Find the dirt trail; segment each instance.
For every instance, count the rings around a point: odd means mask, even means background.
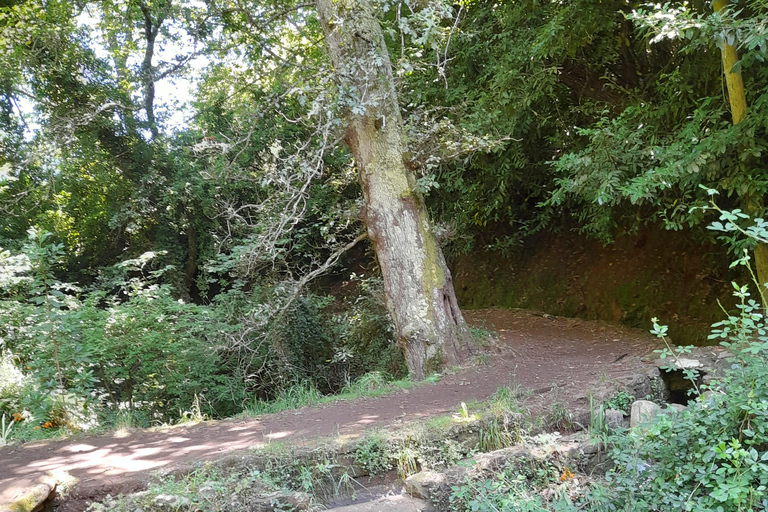
[[[371,428],[453,412],[459,403],[486,399],[501,386],[519,386],[543,393],[556,386],[554,393],[559,401],[572,407],[585,405],[585,393],[598,379],[627,377],[647,367],[640,359],[657,346],[655,338],[641,332],[601,323],[539,315],[524,311],[492,309],[470,312],[467,318],[474,324],[483,323],[498,334],[499,347],[482,358],[483,363],[445,376],[436,384],[426,384],[379,398],[367,398],[290,411],[243,420],[218,421],[160,431],[138,431],[130,433],[0,448],[0,510],[45,473],[66,474],[79,480],[72,493],[73,498],[82,500],[109,493],[130,492],[146,484],[150,471],[180,466],[198,460],[215,458],[233,450],[260,447],[272,442],[300,443],[311,439],[335,435],[354,437]]]

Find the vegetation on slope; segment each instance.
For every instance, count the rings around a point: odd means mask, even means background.
[[[401,125],[374,114],[382,99],[365,96],[369,90],[393,90],[387,108],[403,118],[395,154],[410,187],[395,199],[437,219],[426,251],[442,269],[441,249],[454,256],[491,249],[506,252],[533,234],[573,228],[606,244],[651,224],[703,244],[722,234],[736,257],[765,243],[764,214],[768,85],[766,3],[761,0],[679,2],[656,6],[635,1],[513,2],[371,1],[371,17],[387,46],[330,64],[316,10],[302,2],[7,1],[0,5],[0,311],[0,409],[3,440],[122,424],[151,425],[189,417],[226,417],[276,401],[296,403],[343,390],[365,374],[397,379],[405,374],[403,352],[418,335],[391,320],[393,288],[384,289],[372,246],[364,238],[368,191],[358,178],[348,143]],[[725,383],[727,401],[692,407],[683,421],[611,441],[621,449],[608,491],[625,489],[625,495],[605,498],[606,507],[764,509],[762,409],[764,402],[762,310],[739,289],[743,301],[725,336],[741,335],[736,370]],[[367,72],[380,64],[386,50],[392,64],[382,88],[367,88],[348,67]],[[185,112],[166,97],[172,81],[195,86]],[[362,49],[373,43],[357,32],[348,38]],[[745,110],[731,106],[742,101],[733,77],[740,74]],[[705,229],[719,208],[727,209],[712,231]],[[365,130],[346,130],[358,117],[366,119]],[[328,34],[344,24],[325,21]]]

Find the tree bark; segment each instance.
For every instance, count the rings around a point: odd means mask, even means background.
[[[431,227],[423,199],[417,191],[415,178],[404,163],[403,125],[390,60],[380,25],[369,0],[315,0],[329,55],[340,87],[352,102],[347,121],[347,141],[355,158],[364,197],[363,217],[382,272],[387,305],[395,324],[398,344],[403,352],[411,377],[420,380],[432,372],[459,361],[468,336],[467,327],[457,303],[450,273]]]
[[[726,82],[733,125],[737,124],[743,121],[746,116],[747,104],[743,80],[740,72],[732,71],[738,60],[738,56],[735,46],[727,43],[727,41],[723,40],[719,42],[724,74]],[[755,268],[759,283],[763,286],[768,285],[768,245],[759,242],[754,251]],[[753,215],[759,213],[763,205],[763,198],[743,197],[745,211]],[[712,5],[714,12],[720,12],[726,5],[726,0],[713,0]]]
[[[152,140],[157,140],[159,131],[154,111],[155,87],[155,79],[152,64],[154,53],[156,39],[160,28],[164,21],[164,16],[160,15],[154,20],[149,6],[143,2],[139,2],[139,7],[143,17],[144,25],[144,33],[146,46],[140,72],[141,77],[144,84],[144,96],[143,100],[149,129],[150,129]]]

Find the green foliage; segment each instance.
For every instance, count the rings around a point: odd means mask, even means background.
[[[48,423],[62,428],[175,421],[180,417],[222,417],[248,409],[252,414],[317,402],[327,393],[374,394],[389,390],[388,379],[406,375],[404,359],[396,344],[380,278],[335,275],[308,291],[305,277],[361,231],[360,189],[348,151],[330,145],[341,141],[339,111],[360,109],[365,100],[338,86],[317,38],[321,31],[313,11],[292,1],[274,18],[268,2],[224,10],[213,4],[104,2],[88,6],[88,17],[75,2],[31,0],[0,5],[0,241],[6,250],[0,250],[0,413],[26,413],[15,434]],[[710,231],[725,238],[739,255],[764,235],[766,224],[746,219],[768,191],[765,166],[768,101],[764,2],[742,1],[716,15],[703,2],[648,5],[638,1],[504,2],[480,0],[455,4],[374,2],[395,60],[413,183],[442,221],[434,231],[455,253],[481,247],[509,250],[544,227],[575,227],[604,241],[651,221],[674,230],[699,225],[707,215],[714,188],[722,191],[723,210]],[[199,77],[188,123],[172,129],[165,122],[174,107],[154,104],[154,91],[181,75],[195,56],[210,59]],[[747,120],[733,127],[723,94],[718,43],[723,40],[738,45],[749,104]],[[371,255],[361,251],[342,261],[350,268],[370,268]],[[567,429],[568,412],[554,405],[548,423]],[[519,409],[515,398],[500,390],[497,402]],[[500,433],[488,429],[484,445],[499,446]],[[615,397],[610,405],[625,410],[627,397]],[[416,457],[403,456],[404,472]]]
[[[607,398],[603,404],[605,409],[612,409],[623,412],[625,414],[629,414],[632,403],[636,400],[636,397],[625,391],[619,391]]]
[[[482,426],[480,430],[478,447],[481,452],[487,452],[500,449],[517,444],[522,440],[519,424],[513,424],[511,429],[497,418],[493,418],[490,422]]]
[[[0,303],[0,314],[4,318],[3,345],[10,353],[4,357],[3,365],[13,365],[14,371],[4,374],[3,390],[11,390],[3,408],[21,408],[28,413],[30,422],[58,427],[92,428],[100,409],[141,409],[146,418],[160,418],[190,406],[199,397],[203,399],[207,412],[217,416],[235,413],[244,397],[245,387],[227,367],[227,354],[217,347],[217,338],[229,329],[204,308],[176,300],[167,286],[157,286],[131,279],[121,288],[130,294],[124,302],[100,292],[83,295],[77,287],[55,280],[53,266],[61,253],[61,245],[49,243],[49,235],[32,232],[24,253],[29,263],[22,274],[17,266],[3,267],[3,273],[17,275],[3,291],[14,295]]]
[[[386,438],[380,433],[373,433],[367,435],[363,440],[358,443],[355,449],[355,463],[365,469],[368,475],[373,476],[390,471],[393,467],[392,461],[392,457]]]
[[[281,302],[271,308],[266,301],[284,296],[279,286],[255,287],[249,296],[237,288],[219,296],[212,306],[201,306],[176,299],[170,286],[159,283],[173,268],[160,262],[163,252],[148,252],[104,270],[99,281],[103,291],[87,292],[56,279],[57,265],[63,261],[63,244],[54,243],[52,235],[31,229],[28,242],[18,256],[4,251],[0,270],[3,298],[1,302],[3,365],[9,368],[0,381],[0,411],[25,414],[24,436],[36,434],[29,429],[83,429],[101,424],[122,427],[126,416],[132,426],[194,418],[231,416],[245,409],[252,415],[320,402],[323,392],[338,392],[360,375],[357,393],[380,393],[389,389],[382,372],[370,369],[390,365],[395,356],[377,357],[394,350],[387,317],[367,286],[344,317],[325,312],[332,302],[327,298],[309,295],[300,297],[280,316]],[[281,357],[276,357],[274,347],[281,347]],[[256,391],[261,398],[255,400],[248,395]]]
[[[0,419],[0,446],[3,446],[8,443],[12,430],[15,425],[15,421],[9,418],[7,422],[5,413],[3,413]]]
[[[567,431],[573,427],[573,420],[572,415],[565,405],[560,402],[555,400],[550,407],[549,411],[544,419],[544,423],[548,430]]]
[[[373,371],[367,373],[342,389],[342,394],[357,395],[365,395],[370,396],[391,389],[391,383],[381,371]]]
[[[606,422],[605,413],[606,407],[602,404],[595,403],[593,397],[590,395],[589,399],[590,411],[589,435],[593,443],[604,442],[606,437],[610,432]]]
[[[348,299],[343,307],[343,312],[336,314],[333,319],[337,336],[340,342],[335,351],[332,361],[346,372],[347,378],[353,380],[372,370],[379,371],[396,379],[408,375],[404,359],[394,340],[394,329],[391,319],[384,303],[383,283],[379,277],[364,277],[353,274],[350,280],[359,284],[359,294]]]
[[[259,400],[250,404],[246,404],[244,411],[246,415],[252,416],[256,416],[260,414],[273,413],[288,409],[293,409],[319,403],[323,395],[317,389],[309,380],[289,387],[278,388],[276,396],[266,401]]]
[[[627,17],[635,26],[639,36],[649,39],[649,61],[645,66],[644,87],[618,115],[606,110],[592,126],[577,129],[585,144],[552,162],[557,178],[548,205],[566,205],[569,197],[579,206],[573,210],[583,230],[605,241],[612,239],[617,222],[654,221],[673,231],[701,224],[704,218],[700,207],[707,204],[707,196],[701,188],[717,188],[744,204],[764,195],[768,186],[764,177],[765,127],[767,119],[761,106],[767,101],[765,48],[758,42],[763,39],[760,19],[765,17],[765,4],[754,3],[744,9],[713,13],[709,4],[676,3],[637,8]],[[721,87],[721,65],[718,46],[722,37],[738,46],[741,53],[740,65],[749,104],[747,119],[735,126],[731,122]]]
[[[663,415],[646,430],[636,430],[629,434],[611,439],[614,444],[613,457],[617,464],[615,469],[607,475],[617,506],[637,510],[673,508],[681,510],[749,510],[763,508],[768,501],[765,490],[768,483],[768,426],[765,408],[768,379],[765,369],[768,339],[756,332],[764,329],[762,318],[750,326],[755,320],[748,307],[736,324],[730,324],[734,329],[734,342],[741,334],[756,335],[757,340],[741,345],[727,344],[734,354],[733,368],[698,400],[691,402],[687,411],[675,416]]]
[[[556,468],[548,462],[537,464],[532,462],[510,463],[496,473],[493,478],[478,481],[470,480],[464,485],[454,486],[450,496],[451,510],[458,511],[484,512],[513,511],[518,512],[575,511],[579,509],[572,505],[567,497],[554,494],[551,503],[539,496],[539,488],[557,479]]]
[[[0,413],[6,414],[11,414],[15,412],[20,412],[20,399],[27,380],[22,371],[18,369],[13,360],[13,356],[8,352],[0,354]]]
[[[416,458],[420,466],[436,470],[444,470],[456,464],[467,456],[471,450],[467,447],[463,446],[455,440],[449,438],[439,439],[432,439],[432,442],[422,441],[418,449],[418,454]],[[406,474],[402,471],[401,474]]]

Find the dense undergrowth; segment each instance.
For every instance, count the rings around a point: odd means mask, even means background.
[[[402,357],[396,348],[378,280],[366,279],[346,302],[311,294],[300,295],[289,302],[277,285],[232,287],[205,306],[178,300],[171,288],[158,282],[165,269],[155,267],[152,253],[105,270],[99,288],[88,290],[56,279],[56,265],[61,259],[62,246],[51,242],[49,235],[32,231],[25,247],[18,254],[0,253],[0,412],[10,423],[8,438],[22,440],[100,428],[142,427],[194,419],[227,417],[244,412],[264,412],[321,401],[326,395],[369,388],[383,388],[386,381],[406,376]]]
[[[291,500],[298,499],[312,510],[321,510],[329,500],[365,492],[373,477],[384,474],[403,479],[422,470],[443,472],[451,468],[466,468],[466,478],[451,487],[448,495],[435,502],[437,510],[454,512],[637,511],[665,511],[674,510],[727,512],[767,510],[768,498],[768,331],[759,309],[743,288],[735,292],[741,303],[740,313],[715,326],[712,336],[727,340],[722,343],[731,355],[731,368],[719,379],[697,389],[702,394],[691,397],[686,410],[657,415],[653,421],[629,429],[608,426],[600,419],[606,408],[628,409],[633,398],[625,392],[614,393],[604,404],[594,404],[585,439],[604,455],[602,464],[586,464],[583,459],[562,459],[554,449],[563,426],[555,409],[536,419],[525,409],[525,390],[502,388],[486,403],[461,404],[452,417],[437,418],[396,431],[373,431],[346,449],[331,444],[298,450],[279,443],[222,464],[204,463],[185,475],[160,477],[144,494],[107,500],[114,510],[131,510],[139,505],[146,510],[156,509],[158,496],[176,496],[181,510],[239,510],[255,499],[272,499],[277,509],[294,510]],[[515,446],[539,451],[535,458],[508,459],[500,469],[469,471],[484,452]],[[686,348],[659,351],[671,358],[684,356]],[[664,337],[665,328],[657,326],[656,333]]]
[[[540,471],[533,475],[502,471],[487,480],[468,481],[466,485],[454,488],[455,510],[468,511],[630,511],[666,511],[671,510],[728,512],[768,510],[768,326],[761,302],[765,299],[762,287],[755,281],[759,301],[751,296],[749,287],[733,285],[738,311],[712,326],[711,339],[718,341],[727,350],[730,366],[722,377],[707,384],[700,384],[697,370],[684,370],[692,385],[691,398],[685,411],[658,415],[651,423],[627,429],[607,429],[602,417],[603,407],[626,408],[628,397],[616,395],[612,403],[593,410],[590,431],[593,441],[609,453],[609,469],[603,474],[574,474],[569,468],[554,478]],[[728,237],[746,235],[763,241],[766,233],[761,222],[743,230],[737,225],[747,215],[721,211],[721,222],[712,225]],[[690,347],[672,347],[667,340],[667,327],[655,324],[652,332],[665,341],[667,348],[659,351],[661,357],[680,362]],[[750,266],[747,253],[733,265]]]
[[[363,236],[366,205],[345,141],[348,112],[361,115],[371,106],[347,90],[322,48],[322,24],[306,2],[249,2],[234,7],[216,2],[86,2],[9,0],[0,7],[0,243],[0,443],[106,428],[136,427],[267,412],[319,402],[336,393],[377,394],[410,383],[390,383],[406,373],[377,278],[354,279],[353,292],[330,297],[308,291],[311,279],[329,270]],[[637,0],[406,2],[368,1],[392,59],[400,104],[392,107],[406,123],[402,148],[417,204],[425,203],[438,221],[434,231],[450,255],[493,249],[506,253],[531,234],[572,227],[605,243],[652,224],[703,240],[713,188],[723,191],[723,207],[742,208],[758,218],[765,213],[768,116],[767,3],[763,0],[651,4]],[[733,368],[681,414],[632,431],[606,432],[593,422],[595,441],[611,450],[614,466],[604,477],[543,467],[523,474],[513,469],[456,488],[451,506],[457,510],[760,510],[768,508],[768,334],[760,302],[738,287],[739,313],[714,328],[733,355]],[[471,454],[452,445],[412,444],[393,450],[372,438],[358,448],[361,461],[374,472],[397,467],[403,475],[428,462],[430,450],[446,450],[440,464]],[[750,228],[737,227],[746,214],[726,211],[713,229],[729,236],[731,250],[764,249],[768,239],[762,220]],[[162,80],[182,78],[197,73],[188,122],[173,129],[170,117],[183,111],[162,95]],[[483,431],[476,450],[495,449],[523,438],[495,426]],[[341,478],[322,460],[290,477],[308,492],[314,474]],[[568,413],[554,404],[546,424],[553,428],[570,427]],[[651,307],[638,289],[618,290],[633,308]],[[373,267],[367,253],[343,271]],[[734,62],[724,65],[720,53],[730,50]],[[375,114],[372,125],[386,127],[386,118]],[[286,483],[270,475],[272,488]]]

